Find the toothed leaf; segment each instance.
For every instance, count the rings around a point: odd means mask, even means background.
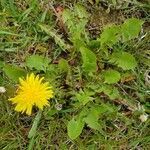
[[[118,71],[110,69],[111,70],[108,70],[104,71],[103,75],[105,82],[106,83],[110,84],[117,83],[120,79],[120,73]]]
[[[137,63],[134,57],[134,56],[129,53],[125,52],[114,52],[111,57],[110,60],[110,62],[116,64],[119,68],[120,66],[123,70],[127,70],[134,69],[137,65]]]

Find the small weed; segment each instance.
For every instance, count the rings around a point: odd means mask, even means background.
[[[0,29],[0,81],[1,89],[7,89],[0,92],[1,99],[0,104],[1,119],[0,120],[1,129],[0,138],[0,149],[73,149],[90,149],[94,150],[99,149],[144,149],[148,150],[150,141],[149,121],[150,105],[149,100],[150,96],[149,69],[150,65],[149,61],[150,57],[149,48],[149,29],[147,24],[149,24],[148,3],[134,1],[130,2],[113,0],[103,1],[99,0],[95,1],[90,0],[86,1],[75,2],[64,0],[60,2],[54,1],[51,2],[45,1],[38,2],[37,0],[29,1],[22,1],[2,0],[0,3],[0,18],[1,22]],[[54,97],[49,101],[50,107],[45,107],[43,111],[39,111],[33,107],[31,117],[15,112],[8,99],[14,96],[19,84],[19,78],[23,78],[32,72],[44,77],[46,81],[50,83],[54,92]],[[92,9],[97,11],[100,7],[108,15],[113,11],[121,15],[120,11],[126,15],[137,10],[144,12],[145,17],[133,15],[120,21],[116,21],[108,24],[102,24],[99,30],[98,34],[93,34],[89,28],[90,21],[95,19],[95,15],[92,14]]]

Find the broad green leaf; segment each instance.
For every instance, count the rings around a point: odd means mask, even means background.
[[[69,68],[68,60],[67,62],[66,60],[62,58],[62,59],[59,60],[59,62],[58,66],[60,70],[64,72],[68,72]]]
[[[90,97],[93,95],[93,91],[92,93],[87,91],[84,91],[80,90],[80,92],[76,94],[76,98],[79,102],[80,103],[83,105],[86,105],[88,102],[93,100],[93,97]]]
[[[109,85],[105,85],[107,84],[103,85],[98,89],[98,92],[103,92],[105,94],[112,100],[116,99],[120,97],[118,89],[116,87]]]
[[[50,84],[54,84],[55,85],[51,85],[55,87],[56,84],[57,82],[58,84],[57,80],[56,80],[59,75],[59,69],[57,65],[58,64],[50,64],[49,67],[48,67],[46,72],[45,73],[45,77],[49,82],[53,82]],[[55,82],[56,82],[56,83],[55,83]]]
[[[33,68],[40,71],[40,70],[45,71],[46,71],[47,68],[50,62],[50,59],[42,56],[36,55],[30,55],[32,56],[28,56],[26,59],[26,66],[30,68],[30,69],[34,69]]]
[[[108,111],[112,112],[112,109],[109,109],[108,105],[106,104],[103,104],[99,105],[93,105],[90,110],[93,115],[98,119],[99,118],[101,114],[103,114]]]
[[[117,88],[115,87],[113,87],[109,92],[108,90],[108,94],[106,90],[106,94],[110,97],[109,98],[113,100],[119,98],[120,98],[119,92]]]
[[[100,108],[101,106],[100,110],[99,108],[100,114],[102,114],[107,112],[112,113],[114,112],[116,107],[112,106],[112,104],[107,103],[102,103],[104,104],[101,104]]]
[[[115,25],[111,25],[113,26],[109,26],[105,28],[100,37],[100,40],[101,46],[105,45],[110,46],[110,47],[118,42],[119,38],[120,27]]]
[[[100,111],[99,110],[101,109],[100,106],[95,106],[91,108],[89,113],[88,113],[87,117],[84,118],[84,120],[88,125],[89,127],[96,130],[100,130],[101,127],[99,123],[98,122]]]
[[[97,66],[96,59],[96,55],[90,50],[84,47],[82,47],[81,49],[80,47],[81,56],[82,54],[83,65],[82,65],[85,72],[89,73],[94,72],[96,72]]]
[[[107,70],[103,72],[103,76],[105,81],[105,83],[111,84],[116,83],[120,80],[120,73],[118,71],[110,69],[111,70]]]
[[[101,126],[98,122],[98,120],[92,113],[90,114],[85,118],[84,119],[84,120],[89,127],[96,130],[100,130]]]
[[[91,107],[89,113],[88,111],[86,118],[85,116],[84,120],[90,128],[101,131],[101,129],[103,125],[103,123],[99,120],[102,115],[107,112],[108,114],[108,112],[111,113],[112,111],[112,109],[108,109],[110,108],[106,105],[108,104],[102,104],[100,105],[95,105]]]
[[[80,113],[78,114],[78,118],[84,121],[83,119],[86,117],[89,112],[89,108],[87,107],[83,107]]]
[[[73,140],[77,138],[82,132],[84,125],[84,123],[81,119],[77,120],[76,121],[73,117],[73,119],[69,121],[67,128],[68,136]]]
[[[5,65],[3,68],[3,70],[7,77],[15,82],[18,82],[20,77],[24,77],[26,74],[25,70],[24,70],[21,68],[17,66],[13,65]]]
[[[127,19],[121,26],[121,31],[123,38],[124,41],[133,39],[137,37],[138,37],[139,34],[143,23],[145,23],[143,21],[136,18],[129,18],[131,19]]]
[[[137,65],[137,63],[134,57],[134,56],[129,53],[125,52],[114,52],[111,57],[110,60],[110,62],[116,64],[119,68],[120,66],[123,70],[127,70],[134,69]]]

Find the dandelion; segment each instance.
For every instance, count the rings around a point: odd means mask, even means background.
[[[22,113],[26,112],[27,115],[31,115],[33,106],[35,106],[42,110],[44,106],[49,106],[49,104],[48,100],[53,97],[53,94],[52,87],[48,85],[50,84],[47,82],[43,83],[42,80],[43,82],[44,77],[40,78],[38,74],[37,76],[32,73],[29,76],[28,74],[25,80],[21,78],[19,79],[20,83],[15,97],[8,99],[14,104],[16,104],[15,110],[18,112],[22,112]]]

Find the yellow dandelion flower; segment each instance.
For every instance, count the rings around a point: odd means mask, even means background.
[[[43,83],[42,80],[43,82],[44,77],[40,78],[39,75],[35,76],[32,72],[29,76],[28,74],[25,80],[24,80],[20,78],[20,80],[19,78],[20,83],[19,87],[17,91],[17,95],[13,98],[8,99],[14,104],[16,104],[15,110],[22,113],[26,112],[27,115],[31,115],[33,106],[37,106],[39,109],[43,110],[43,107],[49,105],[48,100],[53,97],[53,94],[52,87],[48,85],[50,84],[47,82]]]

